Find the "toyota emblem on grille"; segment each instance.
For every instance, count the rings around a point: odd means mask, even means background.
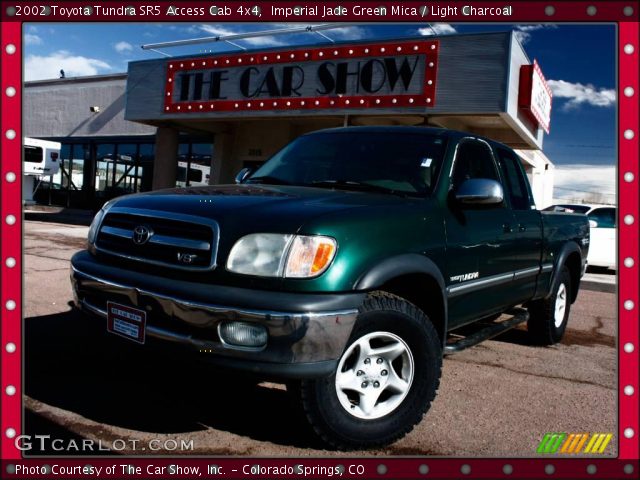
[[[146,243],[154,233],[152,229],[148,227],[140,225],[142,226],[136,226],[133,232],[133,236],[132,239],[134,243],[138,245],[142,245]]]

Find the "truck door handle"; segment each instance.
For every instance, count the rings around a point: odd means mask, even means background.
[[[525,225],[519,224],[518,227],[519,232],[525,232],[527,228]]]
[[[513,231],[513,229],[510,224],[503,224],[503,229],[504,233],[512,233]]]

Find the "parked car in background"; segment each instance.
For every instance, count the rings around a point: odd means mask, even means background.
[[[617,210],[615,206],[585,204],[559,204],[551,205],[543,210],[548,211],[574,213],[583,213],[587,215],[589,219],[590,229],[590,246],[588,256],[588,265],[597,267],[616,268],[617,249],[616,234],[616,227]]]

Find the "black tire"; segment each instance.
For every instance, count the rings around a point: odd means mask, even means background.
[[[339,398],[335,372],[327,378],[301,381],[299,391],[303,410],[316,433],[329,445],[342,450],[369,448],[387,445],[401,438],[409,432],[420,422],[436,395],[441,374],[442,360],[441,340],[429,318],[415,306],[402,298],[381,292],[375,292],[367,296],[360,308],[358,318],[344,354],[342,372],[359,372],[352,377],[359,386],[360,379],[369,380],[369,388],[380,388],[373,393],[382,392],[372,404],[378,415],[393,404],[392,410],[376,418],[359,418],[355,415],[364,415],[365,406],[359,404],[364,395],[355,392],[343,389]],[[394,360],[392,355],[379,360],[381,356],[374,352],[365,367],[359,362],[364,356],[357,346],[366,341],[374,349],[377,342],[391,338],[391,345],[404,349],[402,354]],[[408,364],[413,366],[412,380],[408,381],[403,394],[393,390],[391,383],[398,371],[407,379],[411,368]],[[367,369],[366,374],[359,370],[360,366]],[[385,373],[385,366],[394,372]],[[349,398],[352,393],[356,400]],[[378,345],[387,347],[384,342]],[[351,350],[355,353],[348,355]]]
[[[540,345],[552,345],[558,343],[562,338],[566,328],[570,314],[572,285],[570,272],[566,266],[563,266],[559,274],[559,280],[552,293],[547,299],[538,300],[530,304],[528,308],[530,315],[528,323],[528,330],[532,343]],[[564,297],[564,311],[560,322],[560,317],[556,317],[556,305],[559,295]]]

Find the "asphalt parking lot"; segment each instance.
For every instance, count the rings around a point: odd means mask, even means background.
[[[24,259],[25,375],[25,434],[47,435],[67,441],[87,439],[115,453],[275,456],[344,455],[323,450],[304,422],[295,415],[283,386],[272,384],[252,385],[170,356],[152,355],[121,338],[109,338],[102,325],[72,310],[68,260],[75,251],[84,248],[87,227],[29,220],[25,222]],[[348,455],[402,455],[535,457],[538,444],[546,432],[611,432],[615,436],[604,455],[617,455],[617,412],[616,297],[611,288],[582,290],[573,310],[563,343],[547,348],[529,346],[525,329],[516,329],[470,349],[445,358],[439,393],[430,411],[411,434],[388,448]],[[25,454],[92,454],[109,452],[40,450],[37,444],[37,448]]]

